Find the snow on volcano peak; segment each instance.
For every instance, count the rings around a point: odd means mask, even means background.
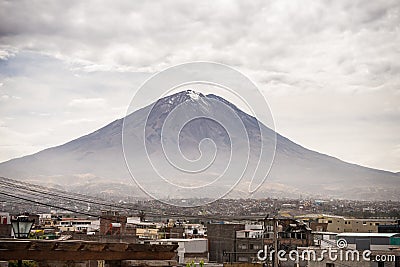
[[[197,100],[195,101],[199,100],[200,97],[200,93],[192,90],[187,90],[187,95],[193,100]]]

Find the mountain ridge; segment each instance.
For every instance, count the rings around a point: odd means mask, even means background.
[[[277,148],[275,158],[269,177],[258,192],[248,195],[252,197],[262,197],[277,191],[283,194],[322,194],[340,198],[367,199],[399,199],[399,173],[375,169],[344,161],[328,155],[308,149],[277,133],[276,132]],[[122,152],[122,128],[125,120],[132,128],[129,132],[133,136],[143,120],[143,116],[152,104],[150,104],[120,119],[115,120],[95,131],[55,147],[48,148],[33,154],[10,160],[0,163],[0,175],[27,180],[34,180],[59,179],[66,184],[70,182],[79,187],[79,178],[84,176],[99,177],[99,182],[123,182],[134,186],[124,162]],[[215,133],[209,121],[198,121],[183,131],[189,155],[192,151],[192,146],[206,134],[224,140],[225,136],[221,136],[220,132]],[[161,99],[156,102],[161,101],[160,109],[150,119],[152,124],[151,133],[153,138],[159,138],[159,111],[165,118],[169,111],[163,105],[167,106],[174,96],[180,96],[178,103],[189,101],[197,101],[189,97],[189,92],[185,91]],[[244,112],[228,101],[213,94],[204,95],[198,96],[207,101],[211,98],[236,108],[239,116],[243,116],[248,128],[252,123],[258,120]],[[231,191],[234,197],[243,197],[243,193],[249,182],[245,179],[238,184],[237,191]],[[159,151],[155,148],[153,156],[159,158]],[[198,129],[207,129],[206,133],[198,133]],[[189,102],[188,107],[195,108],[195,103]],[[218,106],[212,106],[213,112],[218,112]],[[216,143],[224,145],[222,141]],[[256,133],[254,128],[249,129]],[[283,186],[283,190],[277,190]],[[167,195],[172,195],[169,191]]]

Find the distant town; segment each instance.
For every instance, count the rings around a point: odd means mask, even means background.
[[[164,204],[160,201],[139,199],[108,199],[69,192],[5,178],[1,178],[0,213],[0,260],[10,263],[12,259],[25,258],[34,266],[61,266],[66,259],[71,266],[122,266],[258,266],[309,266],[313,267],[341,265],[324,256],[322,251],[326,249],[363,250],[371,250],[370,261],[366,259],[347,261],[344,266],[399,266],[400,248],[400,203],[395,201],[355,201],[349,200],[300,198],[296,199],[221,199],[204,206],[186,208]],[[274,251],[302,254],[312,248],[317,258],[304,257],[285,259],[275,256]],[[21,234],[16,226],[18,221],[32,223],[24,238],[28,243],[12,243],[13,238],[20,238]],[[180,199],[176,202],[190,206],[196,203],[196,199]],[[140,250],[141,256],[133,256],[133,250]],[[385,254],[385,261],[377,260]],[[346,247],[341,247],[340,242],[345,242]],[[69,244],[72,248],[62,248]],[[100,257],[98,251],[102,252]]]

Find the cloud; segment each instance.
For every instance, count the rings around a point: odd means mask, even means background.
[[[71,100],[68,104],[68,106],[72,107],[85,108],[103,108],[106,104],[106,100],[102,98],[81,98],[79,99],[75,99]]]
[[[152,73],[175,64],[196,60],[216,61],[234,66],[256,82],[270,101],[280,131],[305,146],[355,162],[398,171],[399,154],[394,154],[387,165],[380,156],[364,159],[360,153],[383,155],[382,149],[390,152],[400,141],[397,136],[400,95],[400,49],[400,2],[396,0],[370,1],[310,1],[283,0],[275,1],[175,1],[159,2],[143,1],[72,1],[60,2],[0,1],[0,83],[0,97],[4,95],[22,97],[19,101],[8,99],[0,107],[1,116],[16,117],[20,124],[25,123],[31,127],[36,123],[45,128],[44,123],[31,113],[52,113],[45,123],[53,123],[54,129],[59,129],[55,120],[78,121],[83,118],[97,122],[80,123],[82,131],[69,132],[70,136],[75,136],[123,115],[133,89]],[[67,139],[67,132],[59,130],[60,138],[51,142],[57,143]],[[367,149],[371,142],[376,142],[375,148]],[[354,151],[346,152],[353,141]],[[374,130],[377,123],[381,126],[381,131]],[[16,123],[9,127],[19,128]],[[344,140],[341,146],[337,140]]]
[[[0,25],[1,41],[11,47],[43,52],[72,62],[88,69],[105,68],[112,66],[117,69],[154,71],[170,65],[192,60],[213,60],[254,70],[282,70],[309,75],[320,72],[329,72],[333,75],[342,76],[342,64],[346,65],[345,72],[363,73],[366,69],[375,70],[382,60],[387,62],[382,64],[400,66],[391,58],[394,54],[398,56],[398,50],[394,49],[399,40],[398,28],[400,3],[391,0],[368,3],[364,1],[287,1],[254,1],[247,3],[236,1],[203,1],[199,2],[169,1],[160,3],[119,1],[111,3],[106,1],[55,3],[44,2],[33,5],[26,1],[10,2],[2,2]],[[12,18],[5,14],[13,14]]]
[[[80,118],[72,120],[67,120],[63,122],[63,124],[68,125],[73,125],[87,123],[92,123],[96,121],[97,120],[92,119]]]
[[[42,149],[61,144],[89,133],[116,119],[124,116],[131,97],[135,89],[150,75],[141,73],[101,72],[88,72],[69,69],[69,63],[39,53],[29,52],[20,52],[6,61],[0,61],[0,82],[4,85],[0,86],[0,144],[1,150],[0,161],[37,152]]]

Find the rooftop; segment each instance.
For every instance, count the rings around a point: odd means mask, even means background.
[[[400,237],[400,233],[341,233],[336,235],[338,236],[336,237],[392,237],[396,236]]]
[[[316,231],[312,231],[312,234],[316,234],[331,235],[337,235],[339,234],[334,232],[330,232]]]

